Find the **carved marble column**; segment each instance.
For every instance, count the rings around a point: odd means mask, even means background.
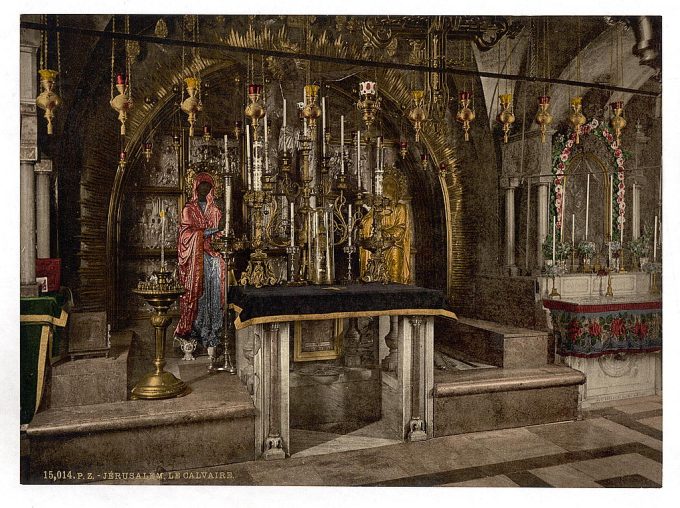
[[[38,292],[35,276],[36,242],[35,235],[35,208],[34,165],[38,158],[37,133],[37,113],[35,101],[37,94],[37,49],[39,45],[39,33],[34,31],[21,30],[20,57],[20,212],[20,274],[21,296],[36,296]]]
[[[283,459],[287,455],[285,450],[288,446],[288,373],[288,354],[282,354],[282,339],[285,335],[285,344],[288,345],[288,323],[284,324],[285,333],[281,333],[279,323],[267,323],[265,327],[265,345],[269,367],[268,375],[264,381],[265,393],[265,402],[267,406],[268,421],[266,437],[263,442],[262,455],[265,460]],[[284,437],[287,444],[284,449]]]
[[[389,316],[390,322],[390,328],[384,339],[389,349],[389,353],[382,361],[382,369],[389,372],[393,372],[397,370],[399,358],[399,344],[398,346],[399,321],[398,316]]]
[[[35,164],[34,168],[36,183],[36,210],[37,232],[37,258],[50,258],[50,188],[52,169],[52,161],[48,159],[44,159]]]
[[[505,238],[506,242],[505,273],[514,276],[518,274],[518,269],[515,263],[515,190],[519,184],[519,178],[507,178],[505,182]]]
[[[548,233],[548,182],[540,181],[538,185],[536,214],[537,222],[537,258],[537,267],[539,270],[542,268],[544,259],[542,247]]]

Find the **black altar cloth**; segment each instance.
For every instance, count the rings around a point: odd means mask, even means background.
[[[457,319],[442,291],[408,285],[371,283],[343,286],[275,286],[258,288],[238,286],[230,288],[228,297],[230,306],[235,309],[237,316],[235,323],[237,329],[260,323],[329,319],[386,315],[431,315]]]

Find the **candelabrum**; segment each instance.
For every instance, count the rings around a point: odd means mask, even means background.
[[[190,126],[189,131],[189,136],[194,136],[194,125],[197,117],[197,113],[201,111],[203,106],[198,97],[198,91],[200,84],[200,79],[193,77],[187,77],[185,80],[188,96],[180,105],[182,111],[188,114],[188,121]]]
[[[233,238],[225,236],[221,236],[212,240],[212,245],[222,256],[224,260],[225,270],[225,286],[222,337],[223,341],[223,355],[224,359],[221,365],[215,361],[219,358],[211,358],[211,362],[208,370],[211,372],[227,372],[230,374],[236,374],[236,369],[233,365],[231,360],[230,345],[234,343],[232,331],[228,298],[230,283],[230,276],[234,258],[234,251]]]
[[[41,78],[40,82],[43,90],[40,95],[36,98],[36,105],[45,111],[44,117],[47,121],[47,135],[53,135],[53,126],[52,122],[54,115],[54,110],[61,105],[61,98],[54,92],[55,80],[58,73],[57,71],[46,69],[42,69],[38,71]]]
[[[166,330],[172,319],[168,316],[168,311],[172,304],[186,291],[181,286],[172,276],[171,272],[161,271],[154,273],[155,282],[140,282],[137,288],[132,291],[142,297],[154,310],[150,321],[155,330],[155,348],[154,371],[145,375],[135,386],[132,390],[131,399],[163,399],[186,395],[190,390],[186,384],[171,373],[164,370],[165,362],[165,342]]]
[[[267,285],[273,285],[277,283],[277,278],[276,278],[267,254],[263,249],[264,245],[263,236],[264,230],[263,209],[265,202],[266,196],[263,191],[257,191],[251,190],[246,193],[245,198],[246,204],[251,210],[251,220],[253,220],[253,237],[250,245],[255,249],[251,255],[246,269],[242,274],[240,280],[240,284],[253,286],[258,288]]]

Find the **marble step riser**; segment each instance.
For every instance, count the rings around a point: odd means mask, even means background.
[[[214,419],[187,423],[116,430],[104,430],[93,432],[34,436],[30,438],[30,482],[41,483],[52,483],[44,479],[44,471],[64,471],[92,473],[91,481],[102,481],[104,473],[115,472],[156,472],[161,466],[167,470],[176,470],[207,467],[223,464],[254,460],[254,416]],[[86,475],[81,481],[89,481]]]
[[[436,437],[474,432],[526,426],[572,420],[578,418],[578,385],[570,385],[523,390],[517,390],[481,393],[447,397],[439,397],[435,399],[434,412],[434,433]]]

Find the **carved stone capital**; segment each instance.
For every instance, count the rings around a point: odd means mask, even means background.
[[[35,163],[34,168],[34,172],[37,174],[46,174],[48,175],[52,173],[53,169],[53,161],[50,159],[43,159]]]

